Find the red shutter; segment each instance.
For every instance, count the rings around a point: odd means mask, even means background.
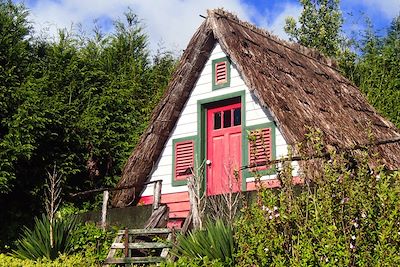
[[[272,148],[271,131],[270,127],[258,130],[250,131],[249,146],[249,165],[252,167],[257,167],[257,170],[263,170],[267,169],[266,162],[272,159]]]
[[[224,61],[215,64],[215,83],[216,85],[225,83],[226,81],[227,83],[227,63],[228,62]]]
[[[175,180],[184,180],[189,176],[191,175],[194,167],[194,141],[192,140],[188,140],[190,141],[186,141],[180,142],[175,144]]]

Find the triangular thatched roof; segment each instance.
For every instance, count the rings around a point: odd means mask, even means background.
[[[245,83],[258,99],[271,113],[287,143],[293,145],[304,140],[307,130],[305,126],[320,129],[324,134],[326,144],[339,148],[347,148],[368,143],[371,138],[378,140],[400,138],[400,131],[391,122],[379,115],[355,86],[337,71],[330,60],[323,57],[313,50],[294,44],[283,41],[263,30],[241,21],[235,16],[221,9],[208,11],[208,16],[193,36],[168,87],[165,95],[153,113],[149,126],[127,162],[118,186],[138,185],[136,190],[130,189],[119,191],[114,195],[113,206],[122,206],[132,201],[132,194],[139,194],[162,150],[174,126],[185,103],[217,41],[239,72]],[[400,165],[400,142],[376,146],[375,151],[380,153],[388,169],[397,169]],[[367,128],[373,135],[369,136]]]

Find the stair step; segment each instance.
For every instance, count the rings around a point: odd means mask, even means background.
[[[129,243],[128,245],[129,249],[146,249],[165,248],[169,248],[173,246],[170,244],[158,242],[140,242],[138,243]],[[124,243],[113,243],[111,247],[111,249],[123,249],[125,248]]]
[[[171,233],[171,229],[167,228],[153,228],[151,229],[130,229],[128,230],[128,234],[135,235],[151,235],[162,234],[166,234]],[[121,235],[125,234],[125,230],[119,230],[117,235]]]
[[[120,258],[107,258],[104,263],[107,264],[119,264],[128,263],[139,264],[152,263],[156,263],[160,262],[165,261],[165,258],[163,257],[132,257],[126,258],[122,257]]]

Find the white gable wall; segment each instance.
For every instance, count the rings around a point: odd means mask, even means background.
[[[155,165],[150,177],[150,181],[159,180],[163,180],[162,187],[162,194],[174,193],[187,191],[187,186],[172,186],[172,179],[173,171],[172,166],[173,160],[172,156],[173,152],[172,143],[174,139],[198,135],[197,128],[198,118],[197,109],[198,111],[197,101],[236,92],[245,91],[246,126],[251,126],[271,122],[272,118],[269,112],[265,108],[261,107],[257,100],[244,83],[233,63],[231,64],[230,83],[230,87],[228,87],[212,91],[212,60],[222,58],[226,56],[218,43],[214,49],[201,74],[181,113],[176,125],[171,134],[158,161]],[[287,155],[287,145],[278,128],[275,129],[276,159]],[[153,194],[153,186],[149,185],[141,196],[149,196]],[[263,179],[273,179],[276,175],[264,176]],[[252,178],[247,178],[247,181],[252,181]]]

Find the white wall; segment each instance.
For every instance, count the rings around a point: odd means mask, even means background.
[[[251,126],[271,122],[272,118],[269,112],[260,106],[256,98],[248,89],[232,62],[231,67],[231,75],[230,87],[224,88],[212,91],[212,60],[224,57],[226,56],[218,43],[214,49],[203,70],[195,86],[186,103],[174,129],[165,146],[160,158],[151,174],[151,180],[163,180],[162,189],[162,194],[187,191],[187,186],[179,186],[173,187],[171,184],[173,171],[172,170],[172,141],[173,139],[197,135],[197,123],[198,118],[197,111],[197,101],[235,92],[245,91],[246,109],[246,126]],[[276,157],[278,158],[287,155],[287,145],[280,131],[276,127]],[[143,192],[142,196],[148,196],[153,194],[152,184]],[[273,175],[262,178],[267,179],[272,179],[276,175]],[[252,181],[252,178],[248,178],[247,181]]]

